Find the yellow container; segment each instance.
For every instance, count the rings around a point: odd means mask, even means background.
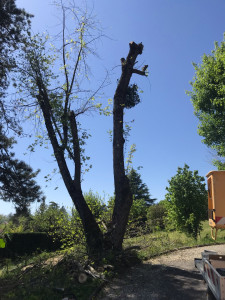
[[[220,229],[225,229],[225,171],[211,171],[205,176],[207,177],[208,191],[208,204],[209,224],[212,229],[212,239],[216,239],[217,230]],[[215,236],[213,233],[214,228],[216,231]]]

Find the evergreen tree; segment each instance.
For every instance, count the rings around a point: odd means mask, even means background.
[[[17,215],[25,215],[29,214],[29,207],[32,202],[37,201],[39,202],[44,200],[44,197],[40,187],[34,179],[36,177],[40,170],[34,172],[30,166],[23,161],[14,158],[15,153],[11,152],[10,150],[15,142],[13,138],[9,138],[4,134],[2,126],[0,126],[0,198],[4,201],[10,201],[14,203]]]
[[[11,108],[5,100],[5,93],[10,81],[9,80],[9,72],[13,70],[16,66],[16,58],[15,60],[16,53],[15,51],[21,47],[21,43],[25,35],[29,34],[30,24],[31,15],[25,12],[25,10],[17,8],[14,0],[0,0],[0,121],[5,124],[12,129],[18,132],[21,129],[18,129],[18,124],[16,124],[15,120],[12,116],[10,108]]]
[[[25,32],[29,28],[31,15],[27,14],[24,10],[16,7],[15,0],[0,0],[0,87],[5,89],[8,85],[7,74],[10,69],[15,65],[15,61],[13,55],[12,55],[14,50],[17,49]]]
[[[137,171],[132,168],[129,174],[128,175],[131,190],[135,200],[138,200],[143,199],[146,203],[148,206],[153,204],[156,199],[151,198],[151,196],[149,192],[149,190],[146,184],[142,182],[141,176]]]

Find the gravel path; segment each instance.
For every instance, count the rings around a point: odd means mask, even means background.
[[[103,295],[97,299],[101,300],[122,299],[126,299],[159,300],[190,300],[194,299],[199,300],[203,300],[207,299],[207,287],[202,278],[199,272],[194,265],[194,258],[201,258],[201,252],[208,250],[214,251],[225,255],[225,245],[215,245],[175,251],[175,252],[152,259],[140,265],[135,266],[130,269],[124,274],[113,280],[109,285],[104,288]]]

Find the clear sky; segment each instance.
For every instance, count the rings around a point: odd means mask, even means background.
[[[100,59],[91,61],[93,77],[99,81],[104,78],[106,69],[110,73],[111,84],[105,88],[101,99],[105,104],[108,98],[112,98],[116,87],[116,80],[120,75],[120,58],[128,55],[129,41],[142,42],[144,46],[144,53],[138,57],[139,64],[149,64],[149,77],[145,78],[134,74],[132,81],[137,83],[144,92],[141,96],[142,102],[126,114],[126,120],[134,120],[128,147],[135,142],[137,150],[133,160],[133,167],[144,166],[140,171],[143,181],[149,188],[151,195],[159,200],[164,199],[169,179],[176,174],[177,167],[187,163],[192,170],[197,170],[203,176],[214,168],[211,163],[213,158],[209,149],[201,142],[201,138],[197,133],[198,119],[194,116],[191,102],[185,91],[191,89],[190,82],[194,75],[193,62],[199,63],[203,54],[209,54],[214,47],[214,41],[222,41],[225,30],[225,0],[147,0],[87,0],[88,4],[94,12],[108,38],[102,38],[97,49]],[[82,119],[84,125],[92,135],[88,142],[86,150],[87,155],[91,156],[92,170],[84,176],[83,189],[86,193],[91,190],[105,196],[105,201],[113,192],[112,147],[106,130],[112,129],[112,119],[93,114]],[[55,167],[49,152],[39,148],[35,154],[23,155],[28,144],[28,140],[20,140],[15,148],[17,158],[27,161],[35,170],[40,167],[41,171],[37,180],[42,187],[48,201],[54,201],[60,204],[70,207],[72,203],[58,175],[45,187],[44,177]],[[32,23],[33,32],[42,32],[47,30],[53,34],[58,23],[57,14],[51,1],[41,0],[17,0],[17,6],[35,15]],[[8,213],[13,212],[13,205],[1,202],[1,213]]]

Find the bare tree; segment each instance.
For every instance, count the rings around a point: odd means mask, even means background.
[[[60,173],[70,196],[81,218],[85,234],[90,255],[94,253],[102,254],[103,246],[103,235],[98,226],[90,209],[85,201],[81,187],[81,176],[83,151],[82,146],[84,142],[79,126],[78,118],[82,114],[89,110],[94,109],[93,98],[98,91],[93,92],[82,89],[80,84],[84,79],[87,74],[88,68],[86,61],[87,52],[93,52],[90,47],[92,42],[100,36],[99,32],[94,37],[92,29],[94,25],[93,21],[87,13],[77,9],[72,6],[67,7],[61,4],[62,14],[62,30],[55,40],[56,46],[52,46],[52,55],[47,44],[49,40],[48,36],[41,36],[37,35],[27,40],[24,46],[24,50],[21,56],[21,62],[19,70],[19,84],[18,89],[22,92],[22,96],[15,105],[20,106],[23,111],[29,111],[28,118],[36,117],[43,118],[47,133],[49,139],[53,149],[55,159],[58,165]],[[76,22],[76,26],[71,32],[67,21],[70,14]],[[88,97],[80,97],[85,93]]]
[[[132,199],[129,187],[129,182],[124,172],[123,157],[123,105],[130,78],[134,72],[144,76],[146,71],[140,71],[133,68],[137,55],[141,54],[143,49],[142,44],[130,43],[130,49],[127,59],[122,62],[122,74],[114,98],[114,171],[116,200],[111,229],[106,234],[102,233],[93,215],[84,198],[81,186],[82,159],[83,153],[82,146],[83,142],[78,120],[80,115],[93,108],[93,98],[98,91],[88,93],[86,89],[81,89],[81,84],[87,75],[88,69],[86,61],[87,54],[93,51],[90,46],[102,33],[93,34],[93,19],[85,13],[70,6],[66,7],[61,2],[61,7],[63,15],[62,30],[56,43],[59,47],[53,46],[54,55],[50,55],[47,47],[48,37],[35,36],[26,42],[22,56],[19,72],[20,79],[19,90],[23,92],[23,96],[16,105],[29,111],[29,118],[38,116],[43,118],[47,132],[62,178],[70,196],[79,214],[82,222],[90,255],[102,255],[105,250],[112,249],[118,250],[122,248],[122,243]],[[70,13],[76,21],[77,26],[71,33],[66,22]],[[89,94],[85,99],[78,95]],[[62,73],[57,75],[59,65]]]

